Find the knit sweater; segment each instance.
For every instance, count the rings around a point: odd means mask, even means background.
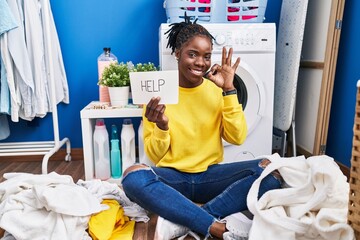
[[[165,114],[169,119],[169,130],[165,131],[158,128],[155,123],[149,122],[144,116],[144,147],[145,151],[151,160],[159,167],[170,167],[185,172],[193,173],[206,171],[209,166],[223,161],[223,151],[222,138],[230,143],[239,145],[244,142],[247,134],[247,127],[243,110],[242,105],[238,103],[237,95],[222,96],[222,90],[209,80],[204,79],[202,84],[194,88],[185,88],[179,87],[179,100],[178,104],[170,105],[166,106]]]

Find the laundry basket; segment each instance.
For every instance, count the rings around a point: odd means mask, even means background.
[[[168,23],[181,22],[183,21],[185,12],[190,18],[192,20],[198,19],[198,22],[209,23],[258,23],[263,22],[267,4],[267,0],[164,0],[164,8],[166,9],[167,21]]]
[[[349,180],[350,185],[349,202],[348,221],[349,225],[351,225],[355,233],[356,239],[360,239],[360,79],[357,83],[357,95],[355,113],[354,125],[353,132],[354,132],[353,139],[353,143],[351,163],[350,176],[350,182]]]

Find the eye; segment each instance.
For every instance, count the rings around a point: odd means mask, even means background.
[[[196,56],[197,55],[193,52],[190,52],[189,55],[191,58],[195,58]]]
[[[206,61],[210,61],[211,59],[211,55],[206,55],[205,58]]]

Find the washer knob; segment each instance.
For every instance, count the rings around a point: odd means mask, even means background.
[[[225,44],[226,40],[226,37],[223,35],[217,35],[215,38],[215,42],[219,45],[221,45]]]

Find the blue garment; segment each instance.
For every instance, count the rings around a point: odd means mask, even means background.
[[[8,5],[6,0],[0,0],[0,35],[4,34],[3,33],[8,31],[14,28],[18,27],[18,26],[14,18]]]
[[[5,115],[0,113],[0,140],[6,139],[10,134],[10,131],[8,123],[7,116]]]
[[[210,166],[207,171],[199,173],[184,173],[171,168],[161,168],[155,167],[142,169],[130,172],[123,178],[122,182],[123,188],[126,194],[130,199],[149,211],[159,215],[170,221],[187,227],[194,231],[207,236],[211,225],[217,219],[221,219],[233,213],[243,211],[247,209],[246,198],[252,184],[261,174],[263,170],[258,164],[260,160],[253,160],[224,164],[217,164]],[[281,182],[272,175],[268,175],[261,183],[259,197],[268,190],[280,188]],[[204,204],[200,207],[194,203]]]
[[[3,61],[1,57],[1,50],[0,52],[0,114],[3,113],[10,115],[10,92],[9,87],[7,81],[7,77],[6,72]],[[0,131],[2,129],[1,125],[0,127]]]
[[[7,138],[10,134],[7,116],[1,114],[2,113],[10,114],[10,94],[4,64],[1,55],[1,51],[0,51],[0,140]],[[11,12],[6,0],[0,0],[0,36],[6,32],[17,27],[18,26]]]
[[[1,57],[1,50],[0,52],[0,113],[3,113],[10,114],[10,95],[5,68],[4,65],[3,60]],[[14,18],[8,5],[6,0],[0,0],[0,38],[3,33],[4,33],[8,31],[17,27],[18,26]],[[2,130],[3,129],[0,124],[0,130]]]

